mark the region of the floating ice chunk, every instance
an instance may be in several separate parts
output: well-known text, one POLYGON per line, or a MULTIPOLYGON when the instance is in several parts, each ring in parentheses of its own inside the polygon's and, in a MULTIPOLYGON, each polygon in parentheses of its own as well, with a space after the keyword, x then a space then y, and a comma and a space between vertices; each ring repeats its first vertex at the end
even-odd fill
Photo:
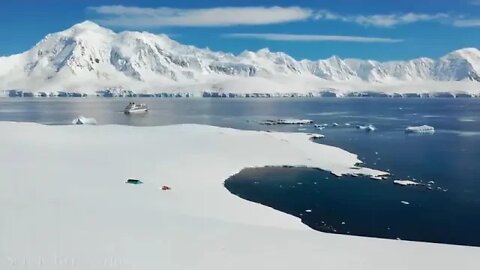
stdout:
POLYGON ((368 132, 375 131, 376 129, 376 127, 370 124, 368 125, 359 125, 355 126, 358 128, 356 129, 364 130, 368 132))
POLYGON ((307 119, 302 119, 289 118, 285 119, 269 120, 268 120, 261 122, 260 123, 260 124, 265 125, 297 125, 312 124, 313 122, 313 120, 307 119))
POLYGON ((96 125, 97 123, 96 119, 92 118, 85 117, 83 116, 79 116, 79 117, 72 120, 72 124, 77 125, 96 125))
POLYGON ((308 139, 313 140, 320 139, 325 137, 324 135, 315 133, 309 133, 308 135, 311 137, 308 139))
POLYGON ((335 122, 331 124, 333 125, 331 126, 335 127, 339 126, 339 124, 335 122))
POLYGON ((421 184, 419 183, 414 181, 408 180, 394 180, 393 183, 398 185, 405 186, 414 185, 412 186, 419 185, 421 184))
POLYGON ((307 209, 306 211, 305 209, 305 212, 310 213, 313 211, 311 209, 307 209))
POLYGON ((313 120, 307 119, 296 119, 293 118, 289 119, 282 119, 278 120, 278 124, 285 124, 289 125, 298 124, 312 124, 313 122, 313 120))
POLYGON ((475 122, 475 119, 471 118, 459 118, 458 120, 461 122, 475 122))
POLYGON ((371 176, 370 179, 377 180, 384 180, 388 177, 386 176, 371 176))
POLYGON ((401 203, 405 205, 408 205, 411 204, 407 201, 401 201, 401 203))
POLYGON ((315 124, 314 127, 319 130, 322 130, 326 128, 327 126, 328 128, 328 124, 315 124))
POLYGON ((435 132, 434 127, 426 125, 421 125, 423 126, 410 126, 405 129, 405 132, 408 133, 426 133, 431 134, 435 132))

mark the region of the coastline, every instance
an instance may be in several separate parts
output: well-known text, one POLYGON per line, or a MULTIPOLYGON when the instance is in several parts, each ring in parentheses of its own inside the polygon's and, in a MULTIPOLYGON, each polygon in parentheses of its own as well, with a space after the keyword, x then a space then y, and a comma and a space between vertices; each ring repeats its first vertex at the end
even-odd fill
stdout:
MULTIPOLYGON (((310 230, 296 218, 257 204, 233 196, 222 185, 228 177, 247 167, 284 165, 316 167, 338 174, 350 173, 359 161, 356 155, 335 147, 312 143, 308 134, 247 131, 199 125, 182 125, 155 127, 136 127, 112 125, 98 126, 46 126, 38 124, 2 122, 0 164, 3 177, 1 193, 2 203, 0 207, 5 214, 1 217, 0 266, 9 262, 3 258, 30 258, 58 256, 64 258, 76 258, 78 269, 105 269, 104 258, 115 257, 121 262, 116 269, 169 267, 169 269, 210 269, 214 266, 241 270, 250 267, 288 269, 314 265, 331 269, 406 269, 450 269, 462 263, 463 269, 478 269, 478 248, 398 241, 325 234, 310 230), (145 184, 137 186, 125 185, 125 180, 132 177, 141 178, 145 184), (173 190, 166 192, 159 189, 163 185, 171 186, 173 190), (398 256, 408 256, 410 260, 398 260, 398 256)), ((384 172, 365 168, 362 172, 374 176, 384 172)), ((63 269, 59 264, 48 269, 63 269)), ((34 264, 29 269, 42 269, 34 264)))

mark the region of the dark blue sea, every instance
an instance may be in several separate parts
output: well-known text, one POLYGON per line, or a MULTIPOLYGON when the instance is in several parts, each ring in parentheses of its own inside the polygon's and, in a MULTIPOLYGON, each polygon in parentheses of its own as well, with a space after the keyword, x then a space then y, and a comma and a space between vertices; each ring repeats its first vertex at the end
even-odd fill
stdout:
POLYGON ((225 186, 232 193, 243 198, 270 206, 276 209, 301 218, 304 223, 314 229, 327 232, 386 238, 480 246, 480 99, 421 98, 347 98, 211 99, 207 98, 183 99, 139 98, 134 101, 146 102, 150 109, 147 114, 130 116, 122 114, 123 108, 132 100, 123 98, 1 98, 0 103, 0 121, 24 121, 48 124, 70 124, 71 120, 80 115, 95 118, 99 124, 116 124, 140 126, 164 125, 184 123, 205 124, 253 130, 269 130, 291 132, 317 132, 327 136, 317 142, 340 147, 357 154, 367 166, 391 172, 391 179, 379 181, 358 177, 335 177, 326 172, 304 168, 269 168, 246 169, 226 181, 225 186), (313 126, 281 125, 270 126, 260 125, 261 121, 281 118, 306 118, 314 120, 316 124, 329 124, 324 130, 316 130, 313 126), (424 124, 435 127, 435 134, 405 134, 404 130, 407 126, 424 124), (411 179, 426 185, 403 187, 393 184, 394 179, 411 179), (378 129, 370 133, 360 130, 354 126, 373 124, 378 129), (429 190, 427 184, 430 180, 434 182, 429 190))

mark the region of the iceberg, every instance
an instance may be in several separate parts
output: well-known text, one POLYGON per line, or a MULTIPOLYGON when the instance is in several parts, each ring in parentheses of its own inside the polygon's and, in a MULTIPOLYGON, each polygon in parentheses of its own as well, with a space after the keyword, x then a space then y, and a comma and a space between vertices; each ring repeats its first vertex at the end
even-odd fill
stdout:
POLYGON ((433 134, 435 131, 434 127, 427 125, 423 125, 419 126, 410 126, 405 129, 405 132, 408 133, 420 133, 433 134))
POLYGON ((411 186, 421 185, 420 183, 410 180, 394 180, 393 183, 397 185, 406 186, 408 186, 413 185, 411 186))
POLYGON ((72 120, 72 124, 75 125, 96 125, 97 123, 97 122, 95 118, 90 118, 82 116, 79 116, 79 117, 72 120))
POLYGON ((368 125, 357 125, 356 128, 362 130, 366 131, 367 132, 375 131, 376 129, 376 127, 370 124, 368 125))

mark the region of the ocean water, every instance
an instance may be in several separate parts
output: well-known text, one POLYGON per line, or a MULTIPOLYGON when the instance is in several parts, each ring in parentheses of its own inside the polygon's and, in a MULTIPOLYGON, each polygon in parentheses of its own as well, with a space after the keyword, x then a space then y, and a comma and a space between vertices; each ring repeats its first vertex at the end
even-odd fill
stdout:
POLYGON ((300 218, 303 223, 316 230, 324 232, 393 239, 476 246, 480 246, 480 237, 478 230, 480 223, 480 202, 475 198, 463 197, 463 190, 451 189, 443 191, 443 180, 433 186, 431 191, 424 186, 408 187, 393 185, 391 180, 381 181, 374 181, 367 178, 346 176, 338 178, 327 172, 305 168, 266 168, 246 169, 228 179, 225 183, 226 188, 233 194, 245 199, 263 204, 300 218), (442 190, 437 189, 441 185, 442 190))
POLYGON ((134 100, 122 98, 2 98, 0 102, 0 121, 25 121, 56 125, 70 123, 72 119, 80 115, 96 118, 99 124, 115 124, 145 126, 190 123, 205 124, 253 130, 269 130, 291 132, 316 132, 326 135, 319 142, 340 147, 357 154, 367 166, 392 172, 392 178, 383 182, 363 178, 346 177, 336 178, 325 172, 303 168, 269 168, 247 169, 227 180, 225 185, 229 191, 243 198, 270 206, 281 211, 300 217, 304 223, 315 229, 330 232, 379 237, 480 246, 480 176, 480 99, 415 99, 358 98, 260 99, 179 99, 139 98, 134 100), (330 125, 320 132, 310 125, 300 126, 266 126, 258 124, 265 119, 291 118, 310 118, 319 124, 325 123, 330 125), (123 115, 122 110, 130 101, 145 102, 151 110, 145 115, 123 115), (437 131, 432 135, 405 134, 404 130, 408 125, 433 125, 437 131), (426 186, 402 187, 393 184, 392 179, 413 179, 426 183, 434 180, 431 191, 426 186), (357 130, 355 125, 373 124, 378 130, 371 132, 357 130))

